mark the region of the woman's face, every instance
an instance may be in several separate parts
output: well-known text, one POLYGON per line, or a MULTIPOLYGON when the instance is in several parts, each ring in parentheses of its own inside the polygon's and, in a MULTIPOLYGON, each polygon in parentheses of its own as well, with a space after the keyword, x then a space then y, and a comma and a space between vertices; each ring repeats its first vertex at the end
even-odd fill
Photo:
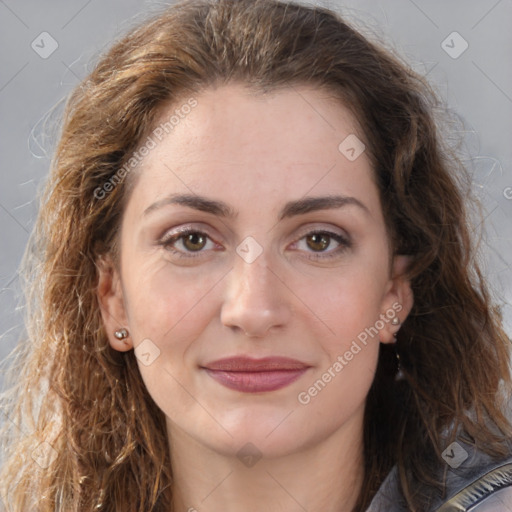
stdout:
POLYGON ((253 95, 237 83, 209 90, 162 113, 162 124, 149 137, 134 187, 123 216, 120 237, 120 272, 101 270, 99 290, 104 320, 112 347, 120 351, 134 348, 141 374, 152 398, 166 415, 169 432, 187 436, 219 453, 234 454, 249 442, 267 456, 289 454, 333 436, 357 436, 361 433, 365 400, 376 369, 380 341, 391 344, 396 327, 390 323, 395 315, 403 322, 413 302, 408 282, 397 276, 405 270, 406 258, 397 256, 389 275, 389 247, 378 192, 357 125, 347 109, 316 89, 293 87, 267 96, 253 95), (236 362, 213 363, 229 357, 291 359, 295 362, 273 359, 249 367, 236 362), (112 333, 121 327, 129 329, 129 340, 118 341, 112 333))

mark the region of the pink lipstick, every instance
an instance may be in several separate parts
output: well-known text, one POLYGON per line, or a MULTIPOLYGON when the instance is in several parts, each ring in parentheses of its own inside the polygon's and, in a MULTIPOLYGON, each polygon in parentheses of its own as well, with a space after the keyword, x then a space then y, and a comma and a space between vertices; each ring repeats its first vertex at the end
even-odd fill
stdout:
POLYGON ((237 356, 214 361, 202 367, 213 379, 228 388, 238 391, 252 393, 273 391, 284 387, 292 383, 305 373, 310 366, 297 360, 281 357, 269 357, 261 359, 254 359, 242 356, 237 356))

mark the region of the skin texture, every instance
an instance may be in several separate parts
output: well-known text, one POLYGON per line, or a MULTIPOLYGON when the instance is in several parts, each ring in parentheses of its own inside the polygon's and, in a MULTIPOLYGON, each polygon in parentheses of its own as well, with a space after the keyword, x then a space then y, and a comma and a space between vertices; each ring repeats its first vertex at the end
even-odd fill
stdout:
MULTIPOLYGON (((240 84, 229 84, 197 94, 197 106, 145 157, 125 209, 120 234, 120 269, 107 259, 101 262, 98 294, 111 347, 122 352, 139 347, 158 355, 149 365, 137 361, 148 392, 166 415, 176 492, 176 510, 235 511, 271 510, 348 511, 353 505, 362 480, 362 430, 365 400, 377 366, 379 342, 392 344, 397 327, 388 320, 354 355, 307 404, 299 403, 298 394, 306 391, 349 349, 360 333, 374 325, 386 311, 396 311, 402 324, 414 303, 409 283, 403 276, 408 258, 396 255, 390 268, 390 249, 376 185, 366 153, 351 161, 337 149, 350 133, 364 140, 350 111, 324 93, 304 86, 286 89, 267 95, 255 95, 240 84), (233 355, 293 357, 312 366, 297 381, 277 391, 247 394, 225 388, 199 368, 207 362, 233 355), (323 209, 279 220, 277 215, 287 201, 335 194, 356 197, 368 210, 349 204, 337 209, 323 209), (180 205, 167 204, 144 214, 147 207, 175 193, 199 195, 227 203, 238 215, 226 218, 180 205), (158 241, 184 225, 209 235, 203 242, 179 240, 173 244, 181 259, 158 241), (250 235, 263 252, 250 264, 235 250, 250 235), (331 237, 323 252, 310 232, 326 230, 350 239, 350 246, 344 247, 331 237), (236 456, 240 449, 245 454, 251 450, 262 458, 250 467, 236 456), (113 332, 125 326, 131 335, 125 340, 115 339, 113 332)), ((168 119, 176 105, 161 114, 168 119)))

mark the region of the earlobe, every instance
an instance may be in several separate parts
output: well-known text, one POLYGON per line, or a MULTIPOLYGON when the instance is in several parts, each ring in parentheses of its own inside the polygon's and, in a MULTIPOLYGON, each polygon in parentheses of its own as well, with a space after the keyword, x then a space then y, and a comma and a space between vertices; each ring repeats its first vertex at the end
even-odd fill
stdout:
POLYGON ((104 327, 110 344, 115 350, 122 351, 127 351, 133 348, 133 344, 128 331, 128 322, 125 308, 125 304, 119 272, 115 267, 110 257, 101 256, 97 261, 98 276, 97 295, 104 327))
POLYGON ((384 327, 380 332, 380 341, 383 343, 394 343, 398 332, 405 321, 411 310, 414 302, 414 298, 409 277, 408 278, 407 271, 411 260, 411 256, 401 255, 396 255, 393 261, 392 272, 392 276, 389 282, 388 287, 383 303, 384 313, 387 318, 392 318, 392 321, 386 323, 384 327), (392 317, 393 312, 396 314, 392 317))

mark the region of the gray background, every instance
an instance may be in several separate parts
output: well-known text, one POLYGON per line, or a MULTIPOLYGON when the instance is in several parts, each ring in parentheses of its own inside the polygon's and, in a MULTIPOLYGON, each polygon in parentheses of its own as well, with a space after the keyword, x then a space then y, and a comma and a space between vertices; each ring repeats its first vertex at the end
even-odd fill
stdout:
MULTIPOLYGON (((512 187, 510 164, 512 160, 512 35, 509 24, 512 17, 512 0, 361 0, 317 2, 339 11, 365 32, 384 39, 410 62, 414 69, 425 74, 448 105, 464 121, 464 129, 454 135, 464 137, 465 158, 473 174, 474 189, 484 202, 486 237, 484 270, 495 292, 495 298, 502 305, 508 333, 512 335, 512 187), (470 46, 457 58, 447 55, 441 43, 455 30, 470 46)), ((22 334, 22 310, 18 308, 19 292, 17 269, 37 212, 36 193, 47 173, 63 99, 91 68, 101 50, 127 29, 164 3, 135 0, 44 0, 0 0, 0 162, 0 360, 7 355, 22 334), (50 40, 41 32, 48 32, 59 47, 44 59, 30 46, 39 43, 40 53, 50 49, 50 40)), ((463 40, 447 39, 452 52, 460 51, 463 40)))

